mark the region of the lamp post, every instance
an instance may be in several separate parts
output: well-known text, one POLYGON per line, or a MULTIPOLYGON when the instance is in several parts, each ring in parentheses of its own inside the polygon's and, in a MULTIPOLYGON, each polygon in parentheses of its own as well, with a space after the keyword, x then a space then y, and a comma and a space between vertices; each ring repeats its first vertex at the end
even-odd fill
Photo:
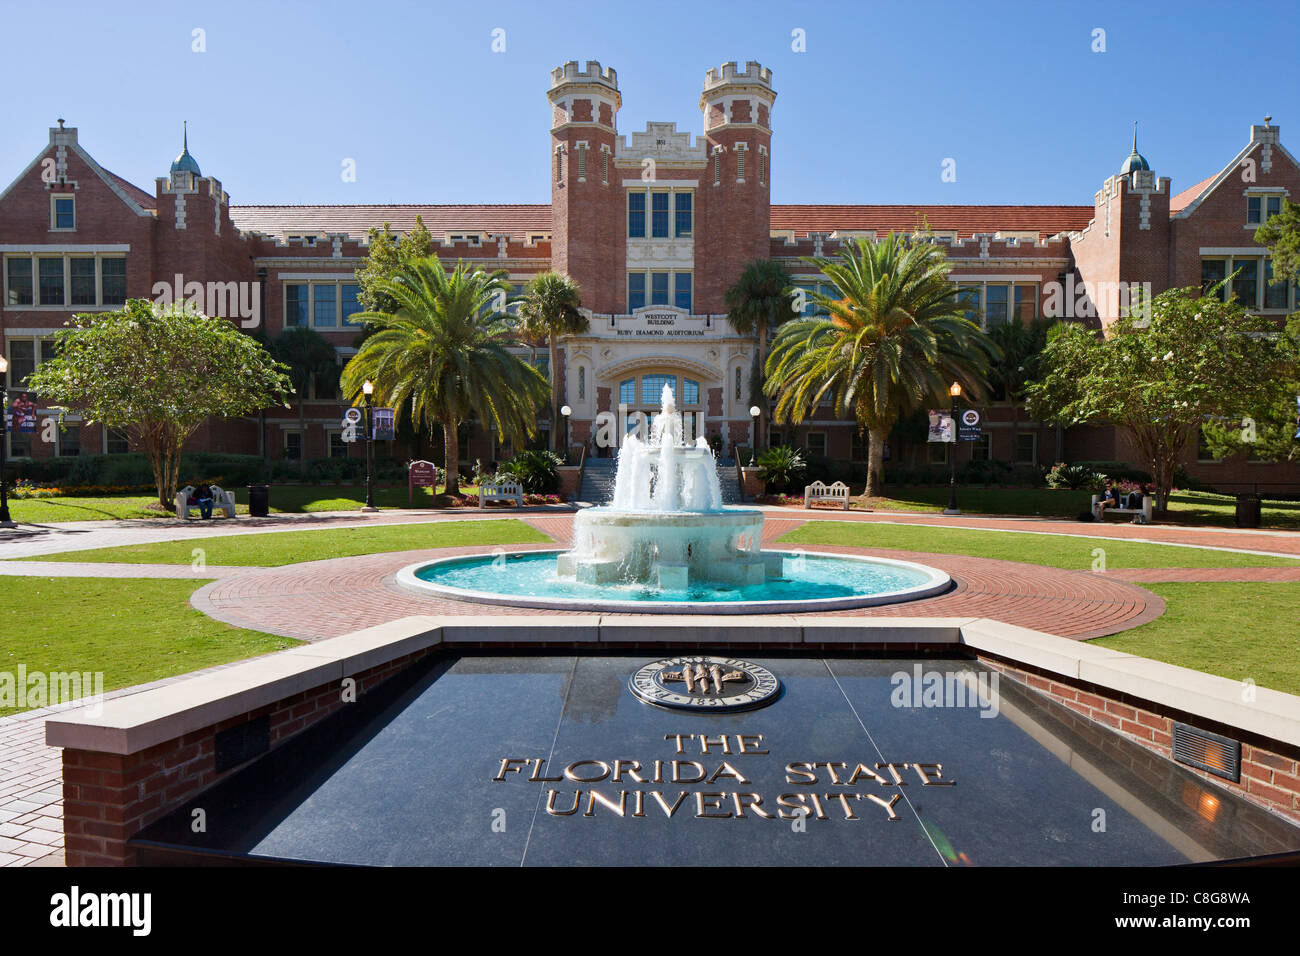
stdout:
POLYGON ((17 526, 11 517, 8 505, 6 481, 7 443, 8 418, 7 391, 4 380, 8 367, 7 359, 0 354, 0 528, 12 528, 17 526))
POLYGON ((572 411, 571 407, 566 404, 561 407, 560 412, 564 420, 564 437, 563 456, 565 464, 568 464, 568 458, 570 453, 569 434, 569 424, 572 411))
POLYGON ((751 456, 750 467, 754 467, 756 463, 756 451, 759 438, 758 430, 759 426, 759 417, 762 410, 756 405, 750 407, 749 411, 753 425, 753 438, 751 450, 751 456))
POLYGON ((366 408, 365 442, 366 456, 366 502, 361 512, 374 512, 378 510, 374 505, 373 496, 372 473, 373 408, 373 396, 374 384, 368 380, 363 383, 362 389, 366 408))
POLYGON ((943 513, 947 515, 961 515, 957 505, 957 496, 955 478, 955 463, 958 434, 957 413, 957 400, 961 394, 961 386, 955 380, 949 389, 951 400, 951 420, 952 449, 950 453, 950 494, 948 506, 943 513))

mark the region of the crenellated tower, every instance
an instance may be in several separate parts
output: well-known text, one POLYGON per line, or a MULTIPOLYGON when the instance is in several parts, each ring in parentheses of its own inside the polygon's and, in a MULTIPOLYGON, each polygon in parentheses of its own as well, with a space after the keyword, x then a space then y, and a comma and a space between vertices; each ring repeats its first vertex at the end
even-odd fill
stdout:
POLYGON ((613 155, 617 133, 617 115, 621 102, 615 70, 589 60, 581 70, 577 61, 569 61, 552 71, 548 97, 552 110, 551 148, 552 216, 552 268, 574 278, 581 286, 584 307, 603 313, 622 311, 621 281, 626 247, 621 184, 615 178, 613 155))
POLYGON ((698 312, 724 312, 723 294, 733 284, 747 262, 770 255, 771 113, 776 95, 771 85, 772 71, 751 60, 742 69, 733 61, 707 71, 700 100, 708 162, 701 185, 700 218, 697 242, 711 253, 697 265, 698 312))

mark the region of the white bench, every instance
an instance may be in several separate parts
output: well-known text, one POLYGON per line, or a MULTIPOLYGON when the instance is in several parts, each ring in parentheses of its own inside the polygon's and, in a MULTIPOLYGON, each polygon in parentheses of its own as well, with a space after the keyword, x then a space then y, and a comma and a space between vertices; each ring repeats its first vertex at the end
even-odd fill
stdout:
MULTIPOLYGON (((235 497, 233 493, 222 489, 216 485, 210 485, 214 511, 224 511, 227 517, 234 518, 236 514, 235 497)), ((198 509, 197 501, 192 498, 195 490, 194 486, 188 484, 178 492, 175 498, 176 514, 178 518, 187 519, 191 509, 198 509)))
POLYGON ((804 499, 804 508, 811 508, 814 502, 827 501, 842 505, 843 510, 850 510, 849 488, 846 484, 838 481, 829 486, 820 481, 817 481, 805 488, 804 499))
POLYGON ((1106 515, 1133 515, 1135 524, 1149 524, 1152 520, 1152 496, 1144 495, 1142 499, 1142 507, 1137 509, 1124 507, 1100 507, 1104 496, 1098 495, 1093 495, 1091 501, 1091 510, 1094 516, 1098 521, 1102 521, 1106 515))
POLYGON ((507 481, 499 484, 490 482, 485 483, 479 487, 479 507, 483 508, 488 501, 515 501, 521 508, 523 504, 523 494, 521 485, 515 481, 507 481))

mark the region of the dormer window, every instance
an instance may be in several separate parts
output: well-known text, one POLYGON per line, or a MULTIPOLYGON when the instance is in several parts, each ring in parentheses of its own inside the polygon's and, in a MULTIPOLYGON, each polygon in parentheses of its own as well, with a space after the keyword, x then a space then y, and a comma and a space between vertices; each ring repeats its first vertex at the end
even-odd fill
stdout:
POLYGON ((71 195, 53 195, 51 199, 51 229, 57 231, 75 231, 75 197, 71 195))

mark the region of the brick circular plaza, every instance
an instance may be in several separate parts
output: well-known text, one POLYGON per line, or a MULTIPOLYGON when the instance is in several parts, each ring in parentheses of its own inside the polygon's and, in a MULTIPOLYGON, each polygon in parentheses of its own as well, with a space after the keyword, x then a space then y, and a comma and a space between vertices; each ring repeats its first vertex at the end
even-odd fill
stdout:
MULTIPOLYGON (((416 550, 314 561, 229 575, 198 589, 192 605, 210 616, 236 626, 309 641, 325 639, 411 615, 601 613, 540 610, 459 602, 411 593, 395 585, 395 574, 403 566, 440 557, 492 553, 494 548, 486 546, 416 550)), ((1099 637, 1147 623, 1164 613, 1164 600, 1143 588, 1108 575, 999 560, 923 552, 819 545, 809 551, 900 558, 940 568, 951 576, 956 586, 942 595, 899 604, 820 613, 833 616, 989 618, 1077 640, 1099 637)), ((572 517, 555 515, 528 521, 554 538, 553 543, 508 546, 509 551, 548 550, 569 545, 572 517)), ((805 520, 771 516, 764 525, 763 542, 765 547, 805 520)))

